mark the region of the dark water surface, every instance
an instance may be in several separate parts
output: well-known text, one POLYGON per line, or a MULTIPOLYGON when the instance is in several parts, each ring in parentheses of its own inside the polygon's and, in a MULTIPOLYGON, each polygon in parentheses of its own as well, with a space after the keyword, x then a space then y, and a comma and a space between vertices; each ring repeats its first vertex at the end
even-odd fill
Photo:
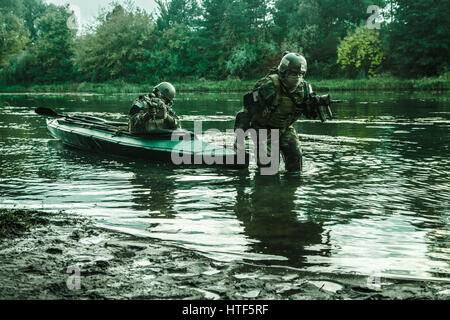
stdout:
MULTIPOLYGON (((450 279, 450 178, 449 144, 450 140, 450 95, 426 93, 386 93, 338 93, 333 98, 349 99, 348 103, 332 107, 338 119, 325 123, 302 120, 296 124, 302 143, 305 159, 305 169, 302 175, 258 176, 253 163, 248 172, 213 169, 183 169, 173 166, 151 164, 138 160, 93 154, 64 147, 49 135, 43 118, 32 111, 39 106, 50 107, 61 113, 81 113, 125 122, 130 102, 136 95, 0 95, 0 208, 33 208, 49 210, 65 210, 72 213, 92 217, 98 226, 140 236, 165 240, 221 260, 245 260, 260 264, 284 265, 319 272, 371 274, 399 277, 450 279)), ((184 127, 193 130, 193 120, 203 120, 203 129, 216 128, 224 132, 233 127, 233 116, 240 107, 241 94, 179 94, 174 108, 182 117, 184 127)), ((204 135, 204 139, 214 141, 218 136, 204 135)), ((231 136, 224 133, 220 138, 230 142, 231 136)))

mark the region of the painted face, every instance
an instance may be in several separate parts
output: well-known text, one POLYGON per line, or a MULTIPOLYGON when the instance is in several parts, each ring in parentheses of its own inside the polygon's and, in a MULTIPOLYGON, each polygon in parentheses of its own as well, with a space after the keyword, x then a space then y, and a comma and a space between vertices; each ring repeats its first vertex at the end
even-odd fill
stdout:
POLYGON ((303 80, 303 76, 302 75, 288 74, 284 81, 283 81, 286 87, 289 92, 294 92, 295 90, 302 81, 303 80))

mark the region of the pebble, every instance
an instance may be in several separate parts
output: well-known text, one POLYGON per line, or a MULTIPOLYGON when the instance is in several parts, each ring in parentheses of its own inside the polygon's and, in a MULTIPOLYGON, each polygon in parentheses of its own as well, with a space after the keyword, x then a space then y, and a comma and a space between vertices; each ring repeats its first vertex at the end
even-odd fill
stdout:
POLYGON ((62 254, 63 252, 64 251, 58 248, 48 248, 46 251, 47 253, 52 254, 62 254))
POLYGON ((96 260, 96 266, 97 266, 104 269, 108 267, 109 265, 110 264, 106 261, 102 260, 98 260, 97 262, 96 260))
POLYGON ((310 283, 314 285, 320 289, 326 291, 335 293, 336 292, 343 289, 343 286, 339 284, 331 282, 325 281, 307 281, 310 283))
POLYGON ((202 272, 202 274, 210 276, 213 275, 217 274, 221 272, 220 270, 212 269, 213 270, 209 270, 202 272))
POLYGON ((295 279, 299 277, 299 276, 295 274, 291 274, 289 275, 283 276, 282 279, 286 281, 290 281, 295 279))
POLYGON ((241 295, 243 297, 252 299, 258 297, 261 291, 259 290, 254 290, 250 291, 241 295))

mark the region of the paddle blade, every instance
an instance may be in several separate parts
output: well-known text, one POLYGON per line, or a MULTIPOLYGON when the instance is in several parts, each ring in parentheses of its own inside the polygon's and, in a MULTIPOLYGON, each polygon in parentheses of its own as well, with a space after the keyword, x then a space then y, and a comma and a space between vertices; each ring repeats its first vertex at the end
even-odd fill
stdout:
POLYGON ((40 108, 36 108, 35 111, 38 115, 54 117, 61 117, 57 113, 52 110, 48 108, 42 107, 38 107, 40 108))

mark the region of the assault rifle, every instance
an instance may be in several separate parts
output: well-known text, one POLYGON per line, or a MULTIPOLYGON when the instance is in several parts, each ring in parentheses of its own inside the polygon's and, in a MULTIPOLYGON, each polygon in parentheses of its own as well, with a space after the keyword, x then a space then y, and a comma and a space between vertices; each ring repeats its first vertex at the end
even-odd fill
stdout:
POLYGON ((325 122, 325 121, 333 119, 333 114, 331 111, 330 105, 334 104, 335 103, 341 103, 346 101, 344 100, 332 100, 329 94, 325 94, 321 96, 312 96, 311 102, 306 104, 308 105, 309 104, 311 108, 312 113, 317 113, 315 114, 319 116, 320 121, 325 122))
MULTIPOLYGON (((299 118, 303 113, 307 118, 312 119, 320 118, 322 123, 328 119, 332 119, 333 117, 330 106, 332 104, 345 102, 345 100, 332 100, 329 94, 323 95, 320 96, 314 93, 308 93, 309 97, 306 101, 299 102, 284 86, 281 82, 281 84, 289 98, 292 100, 295 105, 294 121, 299 118)), ((311 87, 309 86, 310 90, 312 91, 311 87)), ((304 89, 308 92, 308 89, 304 89)))
POLYGON ((327 120, 333 119, 333 115, 330 106, 332 104, 345 102, 345 100, 332 100, 329 94, 324 95, 311 95, 311 97, 306 103, 296 104, 296 107, 298 116, 304 114, 307 118, 314 119, 319 118, 323 123, 327 120))

